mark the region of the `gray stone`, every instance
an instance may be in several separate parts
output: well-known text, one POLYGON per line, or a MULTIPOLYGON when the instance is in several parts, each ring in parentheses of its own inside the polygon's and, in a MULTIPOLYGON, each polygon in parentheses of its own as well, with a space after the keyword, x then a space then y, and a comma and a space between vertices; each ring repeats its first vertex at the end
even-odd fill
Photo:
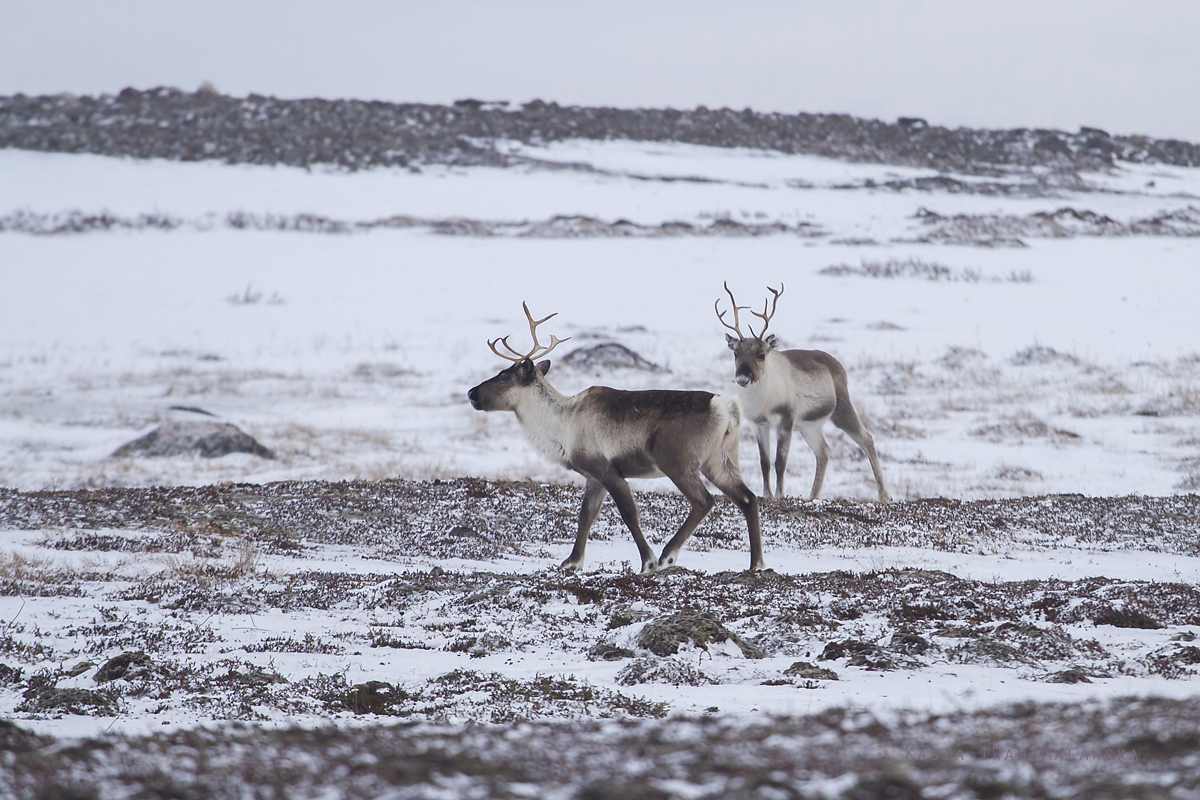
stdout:
POLYGON ((665 372, 665 369, 649 361, 623 345, 613 342, 607 342, 588 347, 579 348, 566 355, 563 359, 564 364, 582 372, 597 375, 619 369, 632 369, 653 372, 665 372))
POLYGON ((100 684, 123 678, 128 679, 143 673, 151 666, 152 662, 149 656, 143 651, 132 651, 123 653, 109 660, 99 669, 94 677, 95 683, 100 684))
POLYGON ((153 457, 192 455, 214 458, 234 453, 248 453, 264 458, 274 458, 272 451, 231 423, 209 420, 168 420, 149 433, 120 447, 113 453, 112 457, 142 456, 153 457))
POLYGON ((647 624, 638 636, 637 645, 659 656, 669 656, 677 653, 680 645, 689 642, 706 649, 710 643, 734 642, 746 658, 757 659, 765 657, 762 651, 753 645, 746 642, 723 626, 712 614, 705 612, 685 611, 655 620, 647 624))
POLYGON ((784 671, 784 675, 811 680, 838 680, 837 674, 832 670, 820 667, 804 661, 796 661, 784 671))

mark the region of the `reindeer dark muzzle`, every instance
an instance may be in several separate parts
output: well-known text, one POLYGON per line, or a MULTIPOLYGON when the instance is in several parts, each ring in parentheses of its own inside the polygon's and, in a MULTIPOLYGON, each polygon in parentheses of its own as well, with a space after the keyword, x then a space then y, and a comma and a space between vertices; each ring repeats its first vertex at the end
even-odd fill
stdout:
POLYGON ((468 399, 475 410, 483 410, 482 407, 479 395, 479 387, 477 386, 467 392, 468 399))

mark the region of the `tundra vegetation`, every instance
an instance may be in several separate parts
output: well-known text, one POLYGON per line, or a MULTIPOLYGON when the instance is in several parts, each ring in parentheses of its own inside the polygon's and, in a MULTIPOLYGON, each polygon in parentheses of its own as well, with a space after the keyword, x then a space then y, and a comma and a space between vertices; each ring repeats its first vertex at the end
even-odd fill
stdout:
MULTIPOLYGON (((1200 185, 1196 144, 1095 131, 949 129, 921 121, 707 109, 610 109, 464 101, 448 106, 222 96, 209 88, 0 99, 0 262, 13 265, 0 298, 0 784, 5 798, 322 796, 628 798, 1192 797, 1198 793, 1200 370, 1194 333, 1200 185), (599 383, 629 391, 736 392, 709 304, 720 282, 787 283, 794 313, 771 322, 781 350, 826 351, 841 365, 895 503, 883 504, 869 454, 834 425, 819 501, 784 495, 759 508, 765 570, 746 571, 747 521, 735 504, 717 496, 676 563, 644 576, 615 503, 597 508, 584 571, 559 571, 578 540, 582 481, 529 446, 514 415, 476 413, 464 391, 496 374, 483 338, 507 327, 521 297, 560 308, 569 342, 552 376, 565 397, 599 383), (573 295, 556 288, 563 270, 598 278, 573 295)), ((629 494, 648 545, 665 546, 696 507, 661 478, 629 494)), ((792 457, 781 482, 808 490, 814 462, 792 457)), ((748 424, 738 440, 741 463, 754 463, 756 436, 748 424)))

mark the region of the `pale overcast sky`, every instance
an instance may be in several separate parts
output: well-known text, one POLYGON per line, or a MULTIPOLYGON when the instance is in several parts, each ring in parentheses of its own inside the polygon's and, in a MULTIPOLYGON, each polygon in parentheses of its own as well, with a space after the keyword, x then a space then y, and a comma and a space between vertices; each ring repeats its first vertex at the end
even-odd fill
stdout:
POLYGON ((208 80, 224 93, 338 97, 443 103, 466 97, 524 102, 536 98, 567 104, 689 107, 700 105, 782 111, 843 112, 865 117, 921 116, 936 124, 982 127, 1100 127, 1115 133, 1138 133, 1200 141, 1200 3, 1195 0, 943 0, 804 2, 655 2, 546 0, 408 2, 284 0, 105 0, 0 0, 0 93, 97 93, 165 85, 191 90, 208 80))

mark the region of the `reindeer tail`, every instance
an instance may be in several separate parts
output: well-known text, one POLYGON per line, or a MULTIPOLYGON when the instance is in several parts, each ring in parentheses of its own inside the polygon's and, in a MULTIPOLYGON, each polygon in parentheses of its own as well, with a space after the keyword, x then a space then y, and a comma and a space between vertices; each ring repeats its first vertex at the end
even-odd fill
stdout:
POLYGON ((731 435, 737 437, 741 419, 740 409, 733 395, 714 396, 711 402, 712 408, 723 428, 723 438, 731 435))

